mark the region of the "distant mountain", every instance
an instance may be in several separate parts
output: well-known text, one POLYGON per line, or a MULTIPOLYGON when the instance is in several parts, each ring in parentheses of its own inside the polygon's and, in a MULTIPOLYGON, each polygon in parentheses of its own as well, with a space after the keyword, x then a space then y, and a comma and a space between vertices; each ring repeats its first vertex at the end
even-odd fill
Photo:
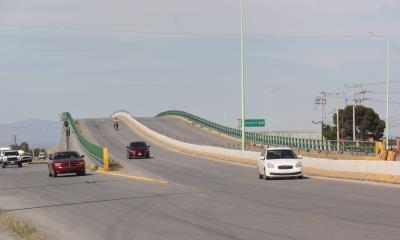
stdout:
POLYGON ((48 148, 58 144, 60 140, 61 131, 62 127, 62 123, 58 122, 42 120, 38 119, 29 119, 21 121, 9 124, 0 125, 0 146, 8 146, 14 142, 14 135, 16 135, 18 145, 19 143, 26 141, 31 147, 35 146, 43 148, 48 148))

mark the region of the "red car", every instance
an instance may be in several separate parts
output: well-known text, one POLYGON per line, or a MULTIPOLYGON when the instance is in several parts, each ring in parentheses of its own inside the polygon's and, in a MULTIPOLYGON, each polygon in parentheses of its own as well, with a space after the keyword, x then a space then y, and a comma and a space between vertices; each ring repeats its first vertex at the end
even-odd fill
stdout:
POLYGON ((80 156, 78 152, 72 151, 66 151, 64 152, 58 152, 49 158, 48 167, 49 173, 49 177, 57 177, 58 174, 75 173, 81 176, 85 175, 85 161, 83 160, 84 156, 80 156))
POLYGON ((127 157, 128 159, 140 157, 146 158, 150 158, 150 146, 145 143, 147 142, 131 142, 127 147, 127 157))

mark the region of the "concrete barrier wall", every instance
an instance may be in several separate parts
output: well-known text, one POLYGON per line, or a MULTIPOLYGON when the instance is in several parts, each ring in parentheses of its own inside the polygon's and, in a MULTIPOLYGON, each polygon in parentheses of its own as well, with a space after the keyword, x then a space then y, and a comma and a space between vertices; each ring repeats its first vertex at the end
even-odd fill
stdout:
POLYGON ((303 162, 303 166, 329 170, 340 171, 359 172, 366 173, 385 174, 400 175, 400 162, 392 161, 375 161, 353 160, 335 160, 316 158, 304 158, 302 162, 303 162))
POLYGON ((151 140, 171 149, 181 152, 204 157, 207 157, 247 164, 256 165, 256 160, 259 156, 259 153, 256 152, 246 151, 242 153, 242 151, 238 150, 227 149, 209 146, 203 146, 187 143, 182 142, 174 139, 169 138, 150 129, 143 125, 127 113, 123 112, 118 112, 113 114, 113 117, 117 117, 123 120, 135 131, 140 133, 151 140))
MULTIPOLYGON (((352 179, 396 183, 400 183, 400 162, 390 161, 353 160, 337 160, 305 157, 302 161, 305 173, 329 177, 345 178, 352 179)), ((150 129, 143 125, 128 113, 124 112, 116 112, 111 117, 117 117, 125 121, 132 129, 153 141, 173 150, 198 156, 218 159, 252 165, 256 166, 260 153, 256 152, 227 149, 209 146, 201 146, 182 142, 169 138, 150 129)))

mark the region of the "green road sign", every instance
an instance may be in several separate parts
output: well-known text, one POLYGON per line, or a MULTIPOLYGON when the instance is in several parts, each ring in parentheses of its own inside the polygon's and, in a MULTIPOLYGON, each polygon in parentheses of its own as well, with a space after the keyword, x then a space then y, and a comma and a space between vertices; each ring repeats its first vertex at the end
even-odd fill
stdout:
MULTIPOLYGON (((245 127, 265 127, 265 119, 245 119, 245 127)), ((240 118, 239 121, 239 127, 243 126, 241 124, 241 122, 242 122, 240 118)))

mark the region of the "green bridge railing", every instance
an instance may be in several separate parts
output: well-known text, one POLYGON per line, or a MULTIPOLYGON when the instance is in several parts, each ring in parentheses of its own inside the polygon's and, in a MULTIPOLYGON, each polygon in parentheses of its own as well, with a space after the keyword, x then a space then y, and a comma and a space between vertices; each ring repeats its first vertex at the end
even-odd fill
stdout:
MULTIPOLYGON (((71 127, 75 134, 78 140, 80 145, 84 151, 88 154, 91 159, 96 162, 98 166, 103 168, 107 165, 108 165, 108 158, 109 157, 104 155, 104 148, 94 144, 87 140, 84 136, 69 112, 64 112, 63 115, 63 120, 68 122, 70 127, 71 127), (104 164, 106 162, 107 164, 104 164)), ((106 155, 108 155, 107 152, 106 150, 106 155)))
MULTIPOLYGON (((332 140, 323 140, 311 139, 295 138, 276 136, 251 132, 245 132, 245 141, 267 145, 281 146, 285 146, 308 151, 321 151, 351 153, 355 155, 369 155, 371 156, 375 154, 375 142, 359 141, 355 142, 351 141, 339 141, 339 142, 332 140)), ((171 110, 160 113, 155 117, 170 116, 177 116, 185 118, 200 125, 236 138, 241 138, 241 130, 239 129, 229 127, 216 123, 207 120, 198 116, 182 111, 171 110)))

